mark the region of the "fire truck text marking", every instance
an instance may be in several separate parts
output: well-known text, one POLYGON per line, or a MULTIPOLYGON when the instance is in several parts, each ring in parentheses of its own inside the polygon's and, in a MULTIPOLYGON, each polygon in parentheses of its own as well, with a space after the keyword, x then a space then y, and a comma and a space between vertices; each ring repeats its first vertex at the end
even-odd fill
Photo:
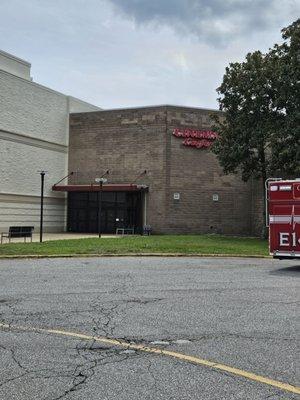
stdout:
POLYGON ((291 234, 287 232, 279 232, 279 245, 289 247, 290 245, 290 244, 292 241, 292 247, 296 247, 299 243, 300 245, 300 239, 298 238, 297 240, 296 232, 292 232, 291 234), (291 240, 291 242, 290 243, 290 238, 291 240))

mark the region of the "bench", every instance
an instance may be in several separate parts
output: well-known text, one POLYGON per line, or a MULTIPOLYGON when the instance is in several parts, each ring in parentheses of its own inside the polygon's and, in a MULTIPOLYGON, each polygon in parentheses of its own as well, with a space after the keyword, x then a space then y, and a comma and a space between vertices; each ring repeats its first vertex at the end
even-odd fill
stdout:
POLYGON ((117 228, 116 231, 116 235, 121 234, 121 235, 130 234, 134 234, 134 228, 117 228))
POLYGON ((34 228, 33 226, 10 226, 8 232, 2 232, 1 235, 1 245, 3 242, 3 238, 8 238, 10 244, 11 239, 14 238, 24 238, 24 242, 26 242, 26 238, 30 238, 32 243, 32 236, 34 228))

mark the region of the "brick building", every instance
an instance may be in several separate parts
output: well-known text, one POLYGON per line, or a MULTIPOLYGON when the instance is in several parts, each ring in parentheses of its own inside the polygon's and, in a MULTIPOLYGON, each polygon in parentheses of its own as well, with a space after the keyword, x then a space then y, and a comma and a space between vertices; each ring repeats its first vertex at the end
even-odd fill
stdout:
POLYGON ((249 235, 257 233, 254 212, 255 208, 252 184, 243 182, 237 175, 224 175, 216 158, 209 148, 215 137, 211 129, 211 114, 219 111, 177 106, 153 106, 147 107, 76 113, 70 114, 69 147, 69 171, 74 171, 67 184, 54 186, 53 191, 68 191, 68 218, 67 227, 68 231, 97 232, 98 220, 99 195, 102 199, 101 226, 102 232, 113 233, 117 227, 134 227, 136 232, 140 232, 144 225, 150 224, 154 233, 216 233, 249 235), (103 186, 100 195, 100 185, 94 180, 109 171, 105 177, 109 180, 103 186))
POLYGON ((48 232, 74 231, 79 232, 98 232, 100 215, 101 231, 114 234, 117 227, 134 228, 135 232, 140 232, 144 225, 151 225, 154 233, 201 233, 214 232, 228 234, 256 235, 260 232, 262 199, 260 186, 251 182, 246 184, 236 175, 225 176, 210 148, 216 136, 211 130, 211 114, 220 111, 174 106, 159 106, 112 110, 102 110, 98 107, 45 87, 33 81, 31 77, 30 63, 0 50, 0 231, 7 231, 10 226, 35 226, 35 231, 39 231, 40 207, 40 170, 47 170, 44 194, 44 230, 48 232), (107 180, 100 193, 100 185, 94 181, 108 171, 107 180), (73 170, 68 182, 54 184, 73 170), (100 202, 103 210, 99 214, 100 202))

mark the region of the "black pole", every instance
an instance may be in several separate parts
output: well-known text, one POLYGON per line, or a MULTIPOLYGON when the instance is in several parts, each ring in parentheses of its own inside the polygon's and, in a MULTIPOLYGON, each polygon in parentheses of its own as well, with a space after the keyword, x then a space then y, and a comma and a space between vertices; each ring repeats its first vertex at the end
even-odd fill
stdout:
POLYGON ((103 183, 104 182, 100 181, 99 199, 98 212, 98 233, 100 239, 101 237, 101 220, 102 204, 102 189, 103 183))
POLYGON ((40 209, 40 241, 42 244, 43 238, 43 212, 44 194, 44 183, 45 171, 41 171, 40 173, 41 179, 41 188, 40 209))

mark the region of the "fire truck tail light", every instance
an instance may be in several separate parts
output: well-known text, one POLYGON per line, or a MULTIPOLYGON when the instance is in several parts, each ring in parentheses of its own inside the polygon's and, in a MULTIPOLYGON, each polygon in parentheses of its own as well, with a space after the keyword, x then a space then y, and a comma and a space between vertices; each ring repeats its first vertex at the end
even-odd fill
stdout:
POLYGON ((276 185, 272 185, 271 187, 270 185, 270 190, 273 191, 277 191, 278 190, 278 186, 276 185))
POLYGON ((285 186, 281 185, 283 186, 279 186, 279 190, 282 191, 290 191, 292 190, 292 186, 290 185, 283 185, 285 186))

